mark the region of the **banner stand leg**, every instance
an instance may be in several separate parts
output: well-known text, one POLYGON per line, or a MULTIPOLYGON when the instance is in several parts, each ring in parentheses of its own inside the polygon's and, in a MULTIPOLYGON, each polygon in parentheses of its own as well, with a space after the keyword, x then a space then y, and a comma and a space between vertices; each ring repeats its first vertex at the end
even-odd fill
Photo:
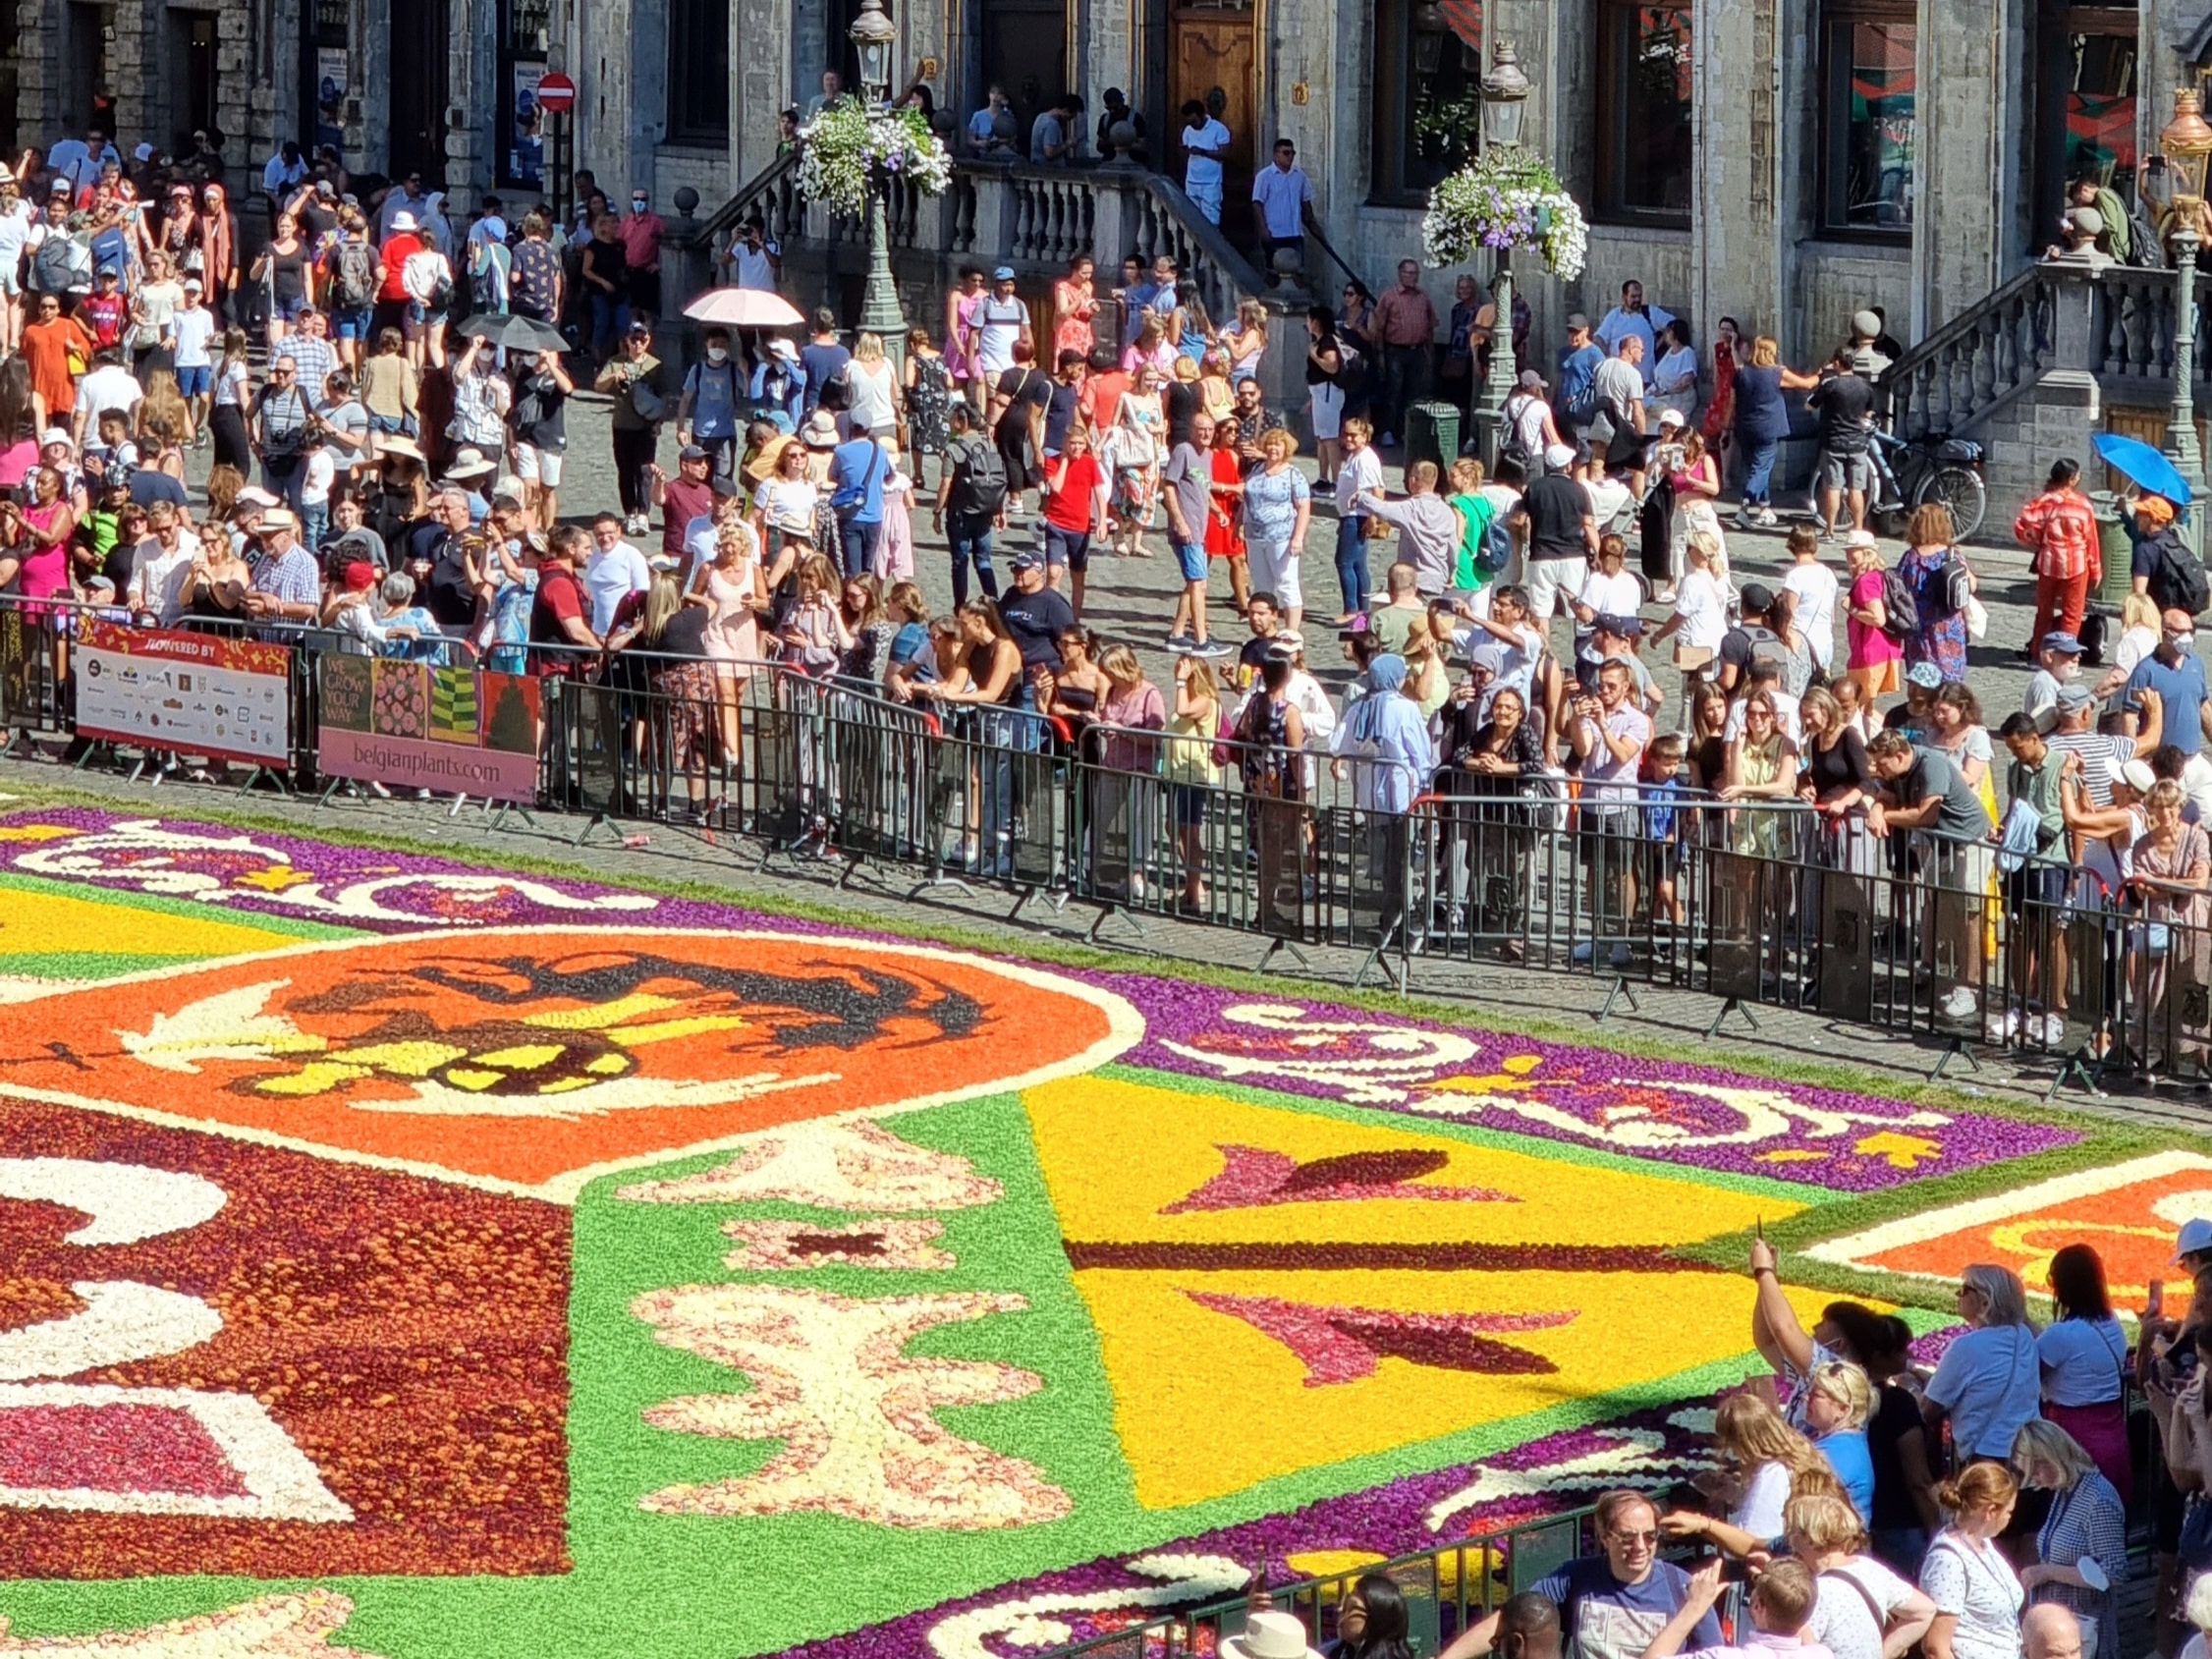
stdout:
POLYGON ((1939 1057, 1929 1075, 1931 1081, 1940 1079, 1953 1059, 1962 1057, 1972 1071, 1977 1073, 1984 1069, 1968 1047, 1966 1038, 1955 1034, 1948 1037, 1944 1053, 1939 1057))
POLYGON ((1286 937, 1279 936, 1270 940, 1268 947, 1253 971, 1264 972, 1279 952, 1288 952, 1301 968, 1311 970, 1312 964, 1297 943, 1286 937))
POLYGON ((573 838, 572 846, 580 847, 583 846, 594 829, 604 827, 621 838, 612 821, 605 812, 594 811, 579 833, 573 838))
POLYGON ((485 829, 496 832, 503 828, 510 813, 519 816, 526 826, 534 829, 537 823, 529 809, 516 802, 502 802, 495 803, 486 802, 489 809, 485 829))
POLYGON ((1728 996, 1703 1034, 1708 1043, 1718 1034, 1723 1023, 1731 1013, 1739 1015, 1751 1031, 1756 1032, 1761 1028, 1749 1009, 1737 996, 1728 996))
POLYGON ((2103 1097, 2102 1078, 2109 1056, 2090 1057, 2085 1050, 2078 1050, 2065 1058, 2043 1098, 2047 1103, 2053 1101, 2070 1079, 2077 1078, 2084 1091, 2099 1098, 2103 1097))
POLYGON ((1602 1024, 1612 1014, 1618 1001, 1625 999, 1631 1012, 1640 1013, 1640 1005, 1626 976, 1617 974, 1612 977, 1609 989, 1603 1003, 1593 1017, 1594 1023, 1602 1024))
POLYGON ((956 889, 965 897, 971 899, 977 897, 974 888, 965 881, 952 875, 939 873, 930 876, 915 884, 907 895, 910 902, 926 892, 942 888, 956 889))

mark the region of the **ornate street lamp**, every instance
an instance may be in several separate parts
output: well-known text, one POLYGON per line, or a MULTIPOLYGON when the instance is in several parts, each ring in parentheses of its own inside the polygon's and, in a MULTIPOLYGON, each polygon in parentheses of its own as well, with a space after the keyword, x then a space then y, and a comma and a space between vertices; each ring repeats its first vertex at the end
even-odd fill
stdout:
MULTIPOLYGON (((871 168, 867 194, 866 224, 867 267, 859 327, 880 337, 896 368, 903 370, 906 328, 890 264, 888 210, 890 181, 880 168, 871 168)), ((849 31, 858 61, 862 100, 871 118, 886 112, 890 97, 893 48, 897 30, 881 0, 864 0, 849 31)))
POLYGON ((2160 135, 2161 153, 2148 159, 2143 178, 2143 191, 2159 209, 2174 255, 2177 281, 2172 402, 2165 448, 2193 491, 2201 496, 2204 489, 2203 462, 2194 424, 2193 398, 2196 265, 2202 244, 2207 164, 2212 161, 2212 128, 2201 115, 2199 91, 2185 85, 2175 91, 2175 116, 2160 135))
MULTIPOLYGON (((1502 442, 1505 405, 1518 384, 1519 368, 1513 343, 1511 248, 1500 249, 1492 286, 1493 329, 1489 365, 1472 415, 1486 469, 1494 474, 1502 442)), ((1520 67, 1512 40, 1500 37, 1494 45, 1492 67, 1482 83, 1482 136, 1485 146, 1518 146, 1531 83, 1520 67)))

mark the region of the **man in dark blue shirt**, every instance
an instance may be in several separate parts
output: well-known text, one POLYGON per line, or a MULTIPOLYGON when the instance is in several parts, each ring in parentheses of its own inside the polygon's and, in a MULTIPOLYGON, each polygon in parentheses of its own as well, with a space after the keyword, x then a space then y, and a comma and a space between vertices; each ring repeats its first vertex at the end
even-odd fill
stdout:
POLYGON ((2186 612, 2170 609, 2162 613, 2160 644, 2136 665, 2123 691, 2121 706, 2124 733, 2131 737, 2137 734, 2142 707, 2138 694, 2145 687, 2155 692, 2163 706, 2163 742, 2193 757, 2200 751, 2207 735, 2212 735, 2212 716, 2206 712, 2206 679, 2202 663, 2194 653, 2194 621, 2186 612))
POLYGON ((822 389, 833 379, 842 377, 851 360, 851 353, 838 341, 836 315, 828 306, 822 306, 813 313, 814 336, 800 354, 805 379, 803 396, 805 413, 810 414, 820 402, 822 389))

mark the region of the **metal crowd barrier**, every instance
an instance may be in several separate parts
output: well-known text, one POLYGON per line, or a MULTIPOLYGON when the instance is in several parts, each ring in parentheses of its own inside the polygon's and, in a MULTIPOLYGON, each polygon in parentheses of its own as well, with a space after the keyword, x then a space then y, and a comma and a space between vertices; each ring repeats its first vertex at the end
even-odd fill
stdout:
POLYGON ((1581 1507, 1471 1535, 1426 1552, 1360 1566, 1338 1574, 1301 1579, 1169 1613, 1054 1648, 1048 1659, 1209 1659, 1224 1639, 1241 1633, 1251 1611, 1264 1605, 1296 1614, 1307 1628, 1309 1645, 1320 1650, 1336 1639, 1338 1610, 1360 1576, 1384 1574, 1398 1585, 1407 1606, 1409 1645, 1415 1654, 1436 1655, 1463 1631, 1572 1560, 1596 1554, 1595 1508, 1581 1507))
MULTIPOLYGON (((580 841, 598 824, 674 823, 759 842, 767 855, 829 859, 845 881, 868 866, 1013 896, 1015 914, 1037 897, 1097 907, 1093 926, 1166 915, 1268 938, 1269 952, 1347 946, 1402 986, 1420 965, 1505 962, 1591 978, 1603 991, 1600 1020, 1647 986, 1699 991, 1720 999, 1711 1026, 1775 1006, 1946 1043, 1938 1071, 1984 1041, 2062 1060, 2058 1079, 2094 1082, 2116 1068, 2190 1082, 2212 1078, 2212 930, 2154 895, 2106 891, 2084 870, 2034 858, 2009 874, 1989 844, 1960 845, 1923 831, 1877 838, 1860 815, 1831 819, 1798 801, 1726 802, 1674 787, 1591 785, 1556 773, 1497 782, 1449 766, 1413 780, 1379 762, 1192 736, 1071 724, 1026 708, 896 699, 883 686, 808 676, 783 666, 529 645, 526 665, 542 676, 535 806, 581 817, 580 841)), ((40 753, 74 736, 68 645, 78 608, 0 595, 0 726, 40 753)), ((253 625, 245 631, 292 645, 292 785, 313 786, 323 663, 360 643, 323 629, 253 625)))

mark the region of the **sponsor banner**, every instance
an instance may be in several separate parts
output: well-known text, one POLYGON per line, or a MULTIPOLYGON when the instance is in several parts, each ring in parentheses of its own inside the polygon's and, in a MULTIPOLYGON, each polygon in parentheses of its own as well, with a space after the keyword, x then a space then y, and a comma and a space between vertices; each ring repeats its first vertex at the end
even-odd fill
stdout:
POLYGON ((539 686, 533 678, 391 659, 327 654, 320 663, 321 683, 318 768, 325 776, 468 795, 484 800, 529 802, 536 797, 539 686))
POLYGON ((74 652, 78 733, 195 755, 285 765, 290 757, 289 647, 198 633, 133 629, 88 617, 81 625, 74 652))

